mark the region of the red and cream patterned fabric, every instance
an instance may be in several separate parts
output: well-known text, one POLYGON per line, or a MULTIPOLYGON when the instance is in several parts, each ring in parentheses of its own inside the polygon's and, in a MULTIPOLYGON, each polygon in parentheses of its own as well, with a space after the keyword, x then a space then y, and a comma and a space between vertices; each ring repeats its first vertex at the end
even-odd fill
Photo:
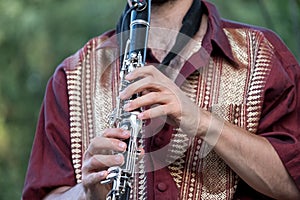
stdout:
MULTIPOLYGON (((286 47, 275 34, 267 30, 223 20, 219 16, 214 6, 207 2, 203 1, 208 19, 208 28, 201 44, 201 48, 189 57, 180 70, 180 76, 175 77, 175 82, 197 105, 212 112, 219 117, 251 132, 267 138, 275 148, 289 173, 300 189, 300 131, 299 79, 300 71, 298 63, 286 47)), ((50 191, 60 186, 73 186, 81 181, 81 164, 82 156, 91 139, 108 127, 107 116, 114 108, 118 85, 118 71, 119 67, 115 32, 111 31, 91 40, 78 52, 63 62, 58 68, 49 82, 42 107, 23 193, 23 199, 41 199, 50 191)), ((135 191, 140 193, 137 198, 162 199, 268 199, 252 189, 245 183, 215 154, 211 147, 196 138, 189 138, 180 130, 153 120, 147 128, 145 134, 154 135, 146 139, 145 150, 147 155, 145 168, 140 168, 146 172, 147 180, 146 185, 140 185, 135 191)), ((149 50, 147 59, 149 63, 157 62, 149 50)), ((140 179, 144 178, 142 173, 140 179)))

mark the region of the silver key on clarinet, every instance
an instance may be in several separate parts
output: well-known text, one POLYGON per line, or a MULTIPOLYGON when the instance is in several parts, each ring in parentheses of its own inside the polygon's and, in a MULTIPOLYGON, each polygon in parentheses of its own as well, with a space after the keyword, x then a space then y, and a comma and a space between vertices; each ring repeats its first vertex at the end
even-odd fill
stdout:
MULTIPOLYGON (((131 100, 121 100, 117 96, 116 103, 116 107, 109 117, 109 123, 111 127, 120 128, 130 131, 130 137, 127 142, 127 149, 124 155, 125 161, 122 166, 115 166, 108 169, 109 174, 105 180, 101 181, 101 184, 112 184, 112 188, 109 192, 106 197, 107 200, 129 200, 135 173, 136 163, 141 152, 138 148, 138 139, 141 135, 143 122, 138 118, 138 114, 141 112, 141 108, 131 112, 127 112, 123 109, 125 104, 131 100)), ((146 58, 146 52, 150 22, 151 0, 131 0, 132 6, 127 13, 131 14, 129 38, 126 45, 122 66, 120 72, 120 81, 119 92, 121 92, 131 83, 125 79, 125 76, 137 68, 144 66, 146 58)), ((135 94, 131 99, 137 98, 140 94, 135 94)))

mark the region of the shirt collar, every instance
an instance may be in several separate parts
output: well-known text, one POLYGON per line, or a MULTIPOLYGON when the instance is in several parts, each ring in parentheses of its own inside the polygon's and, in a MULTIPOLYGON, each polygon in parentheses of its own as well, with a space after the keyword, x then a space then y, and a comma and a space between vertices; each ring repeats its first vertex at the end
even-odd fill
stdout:
MULTIPOLYGON (((213 4, 206 1, 202 0, 202 5, 205 13, 208 17, 208 28, 206 33, 203 39, 202 45, 206 52, 205 55, 223 54, 228 61, 234 65, 232 66, 238 66, 238 65, 233 55, 230 43, 223 29, 223 22, 216 8, 213 4)), ((97 47, 97 49, 106 47, 117 48, 117 36, 114 31, 110 31, 105 33, 102 37, 105 41, 97 47)), ((203 58, 203 53, 199 52, 198 54, 203 58)))
POLYGON ((204 13, 207 14, 208 18, 208 29, 203 41, 202 45, 210 55, 212 55, 216 53, 220 54, 221 52, 232 64, 236 65, 237 63, 233 55, 230 43, 223 29, 223 22, 219 15, 218 11, 214 5, 208 2, 204 1, 202 1, 205 10, 204 13))
POLYGON ((176 84, 181 86, 188 76, 189 76, 195 71, 200 69, 200 68, 208 65, 211 56, 216 55, 220 55, 227 59, 234 67, 238 68, 238 65, 233 55, 230 43, 223 29, 223 22, 220 17, 216 8, 214 5, 205 1, 202 1, 202 5, 204 10, 204 14, 208 15, 208 24, 207 31, 203 39, 202 44, 202 48, 197 52, 191 56, 182 68, 180 72, 175 81, 176 84))
POLYGON ((107 32, 106 32, 99 37, 100 42, 101 41, 96 48, 96 50, 102 49, 105 48, 118 48, 117 35, 115 30, 111 30, 107 32))

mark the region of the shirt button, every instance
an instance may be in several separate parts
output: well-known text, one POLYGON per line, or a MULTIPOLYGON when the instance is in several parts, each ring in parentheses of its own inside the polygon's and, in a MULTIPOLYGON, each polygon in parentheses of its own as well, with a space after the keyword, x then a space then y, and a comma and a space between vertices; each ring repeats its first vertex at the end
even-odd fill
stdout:
POLYGON ((159 137, 155 137, 154 140, 154 145, 157 147, 161 147, 163 144, 163 140, 159 137))
POLYGON ((168 186, 164 183, 158 183, 157 188, 160 192, 165 192, 168 188, 168 186))

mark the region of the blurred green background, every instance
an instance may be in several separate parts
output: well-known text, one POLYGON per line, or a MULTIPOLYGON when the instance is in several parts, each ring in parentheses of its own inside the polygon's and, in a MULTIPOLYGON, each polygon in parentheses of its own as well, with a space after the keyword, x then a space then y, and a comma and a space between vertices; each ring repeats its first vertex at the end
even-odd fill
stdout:
MULTIPOLYGON (((0 0, 0 192, 0 199, 6 200, 20 199, 32 143, 39 111, 47 81, 57 66, 63 59, 72 54, 85 44, 89 39, 102 33, 106 30, 114 27, 126 1, 124 0, 66 0, 62 1, 56 0, 0 0)), ((300 61, 300 0, 232 0, 228 1, 218 0, 212 0, 218 7, 222 16, 230 19, 266 27, 276 31, 300 61)))

